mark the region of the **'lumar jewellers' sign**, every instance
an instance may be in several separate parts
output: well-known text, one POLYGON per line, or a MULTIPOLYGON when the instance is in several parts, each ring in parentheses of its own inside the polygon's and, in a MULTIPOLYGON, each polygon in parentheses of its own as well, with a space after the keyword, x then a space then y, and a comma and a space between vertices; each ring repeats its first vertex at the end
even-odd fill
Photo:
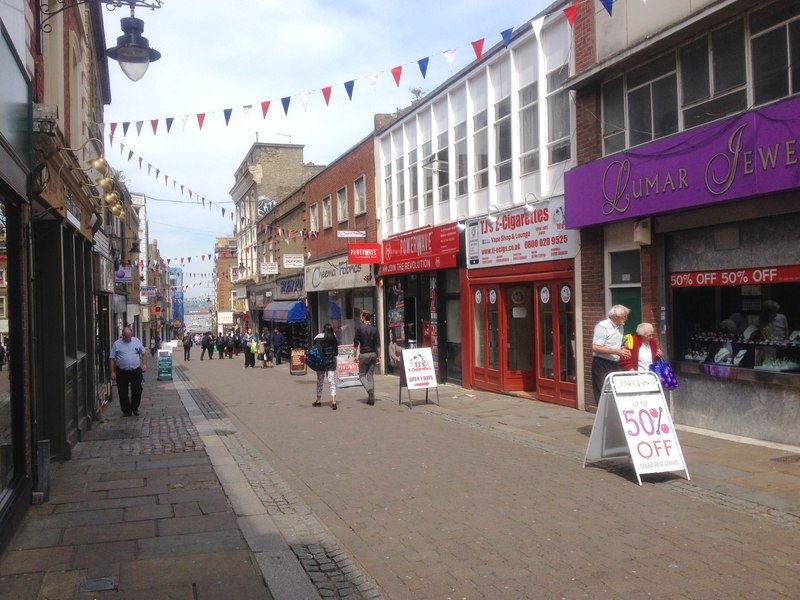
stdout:
POLYGON ((695 129, 590 163, 567 172, 565 176, 566 224, 568 229, 648 216, 779 192, 798 187, 800 180, 800 123, 795 116, 800 113, 800 98, 796 98, 705 127, 695 129))

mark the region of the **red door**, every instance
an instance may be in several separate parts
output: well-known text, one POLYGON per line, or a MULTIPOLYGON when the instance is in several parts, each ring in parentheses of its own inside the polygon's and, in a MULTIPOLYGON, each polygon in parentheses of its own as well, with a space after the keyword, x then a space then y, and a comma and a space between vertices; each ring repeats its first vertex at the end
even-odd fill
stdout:
POLYGON ((577 364, 575 350, 575 322, 573 288, 572 282, 543 282, 536 285, 537 320, 536 351, 536 382, 537 396, 542 400, 572 407, 577 407, 577 395, 576 374, 577 364))

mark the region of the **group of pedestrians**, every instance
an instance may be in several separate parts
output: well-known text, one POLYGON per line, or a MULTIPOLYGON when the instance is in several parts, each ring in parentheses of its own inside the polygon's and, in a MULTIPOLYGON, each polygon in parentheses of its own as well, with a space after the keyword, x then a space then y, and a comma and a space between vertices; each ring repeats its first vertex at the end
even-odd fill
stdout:
POLYGON ((231 359, 243 352, 245 360, 244 368, 255 367, 256 358, 262 363, 262 368, 270 367, 274 364, 280 365, 284 337, 277 327, 271 334, 268 328, 264 328, 260 336, 254 335, 250 327, 243 335, 236 330, 227 333, 219 332, 215 337, 210 331, 203 334, 198 341, 194 334, 187 332, 183 338, 184 360, 188 362, 191 358, 191 349, 199 343, 201 350, 200 360, 208 359, 213 360, 216 353, 219 359, 227 358, 231 359))

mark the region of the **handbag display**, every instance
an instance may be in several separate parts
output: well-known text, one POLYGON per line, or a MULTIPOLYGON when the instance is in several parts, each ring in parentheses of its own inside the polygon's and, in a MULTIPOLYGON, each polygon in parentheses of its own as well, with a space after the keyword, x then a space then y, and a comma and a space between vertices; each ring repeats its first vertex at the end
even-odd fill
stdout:
POLYGON ((657 374, 661 382, 662 386, 665 390, 671 390, 677 388, 679 384, 677 379, 670 364, 664 362, 658 357, 650 366, 650 370, 657 374))

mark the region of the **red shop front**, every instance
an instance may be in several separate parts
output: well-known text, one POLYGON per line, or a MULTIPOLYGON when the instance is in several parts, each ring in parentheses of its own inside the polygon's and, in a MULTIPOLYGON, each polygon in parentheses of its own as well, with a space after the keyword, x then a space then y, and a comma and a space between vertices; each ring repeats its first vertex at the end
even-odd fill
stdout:
POLYGON ((549 402, 577 408, 577 365, 575 339, 575 293, 574 260, 578 246, 578 234, 563 227, 563 201, 540 202, 532 213, 522 209, 498 215, 495 221, 485 218, 467 223, 466 241, 467 269, 462 270, 461 289, 464 348, 465 386, 495 391, 521 394, 549 402))

